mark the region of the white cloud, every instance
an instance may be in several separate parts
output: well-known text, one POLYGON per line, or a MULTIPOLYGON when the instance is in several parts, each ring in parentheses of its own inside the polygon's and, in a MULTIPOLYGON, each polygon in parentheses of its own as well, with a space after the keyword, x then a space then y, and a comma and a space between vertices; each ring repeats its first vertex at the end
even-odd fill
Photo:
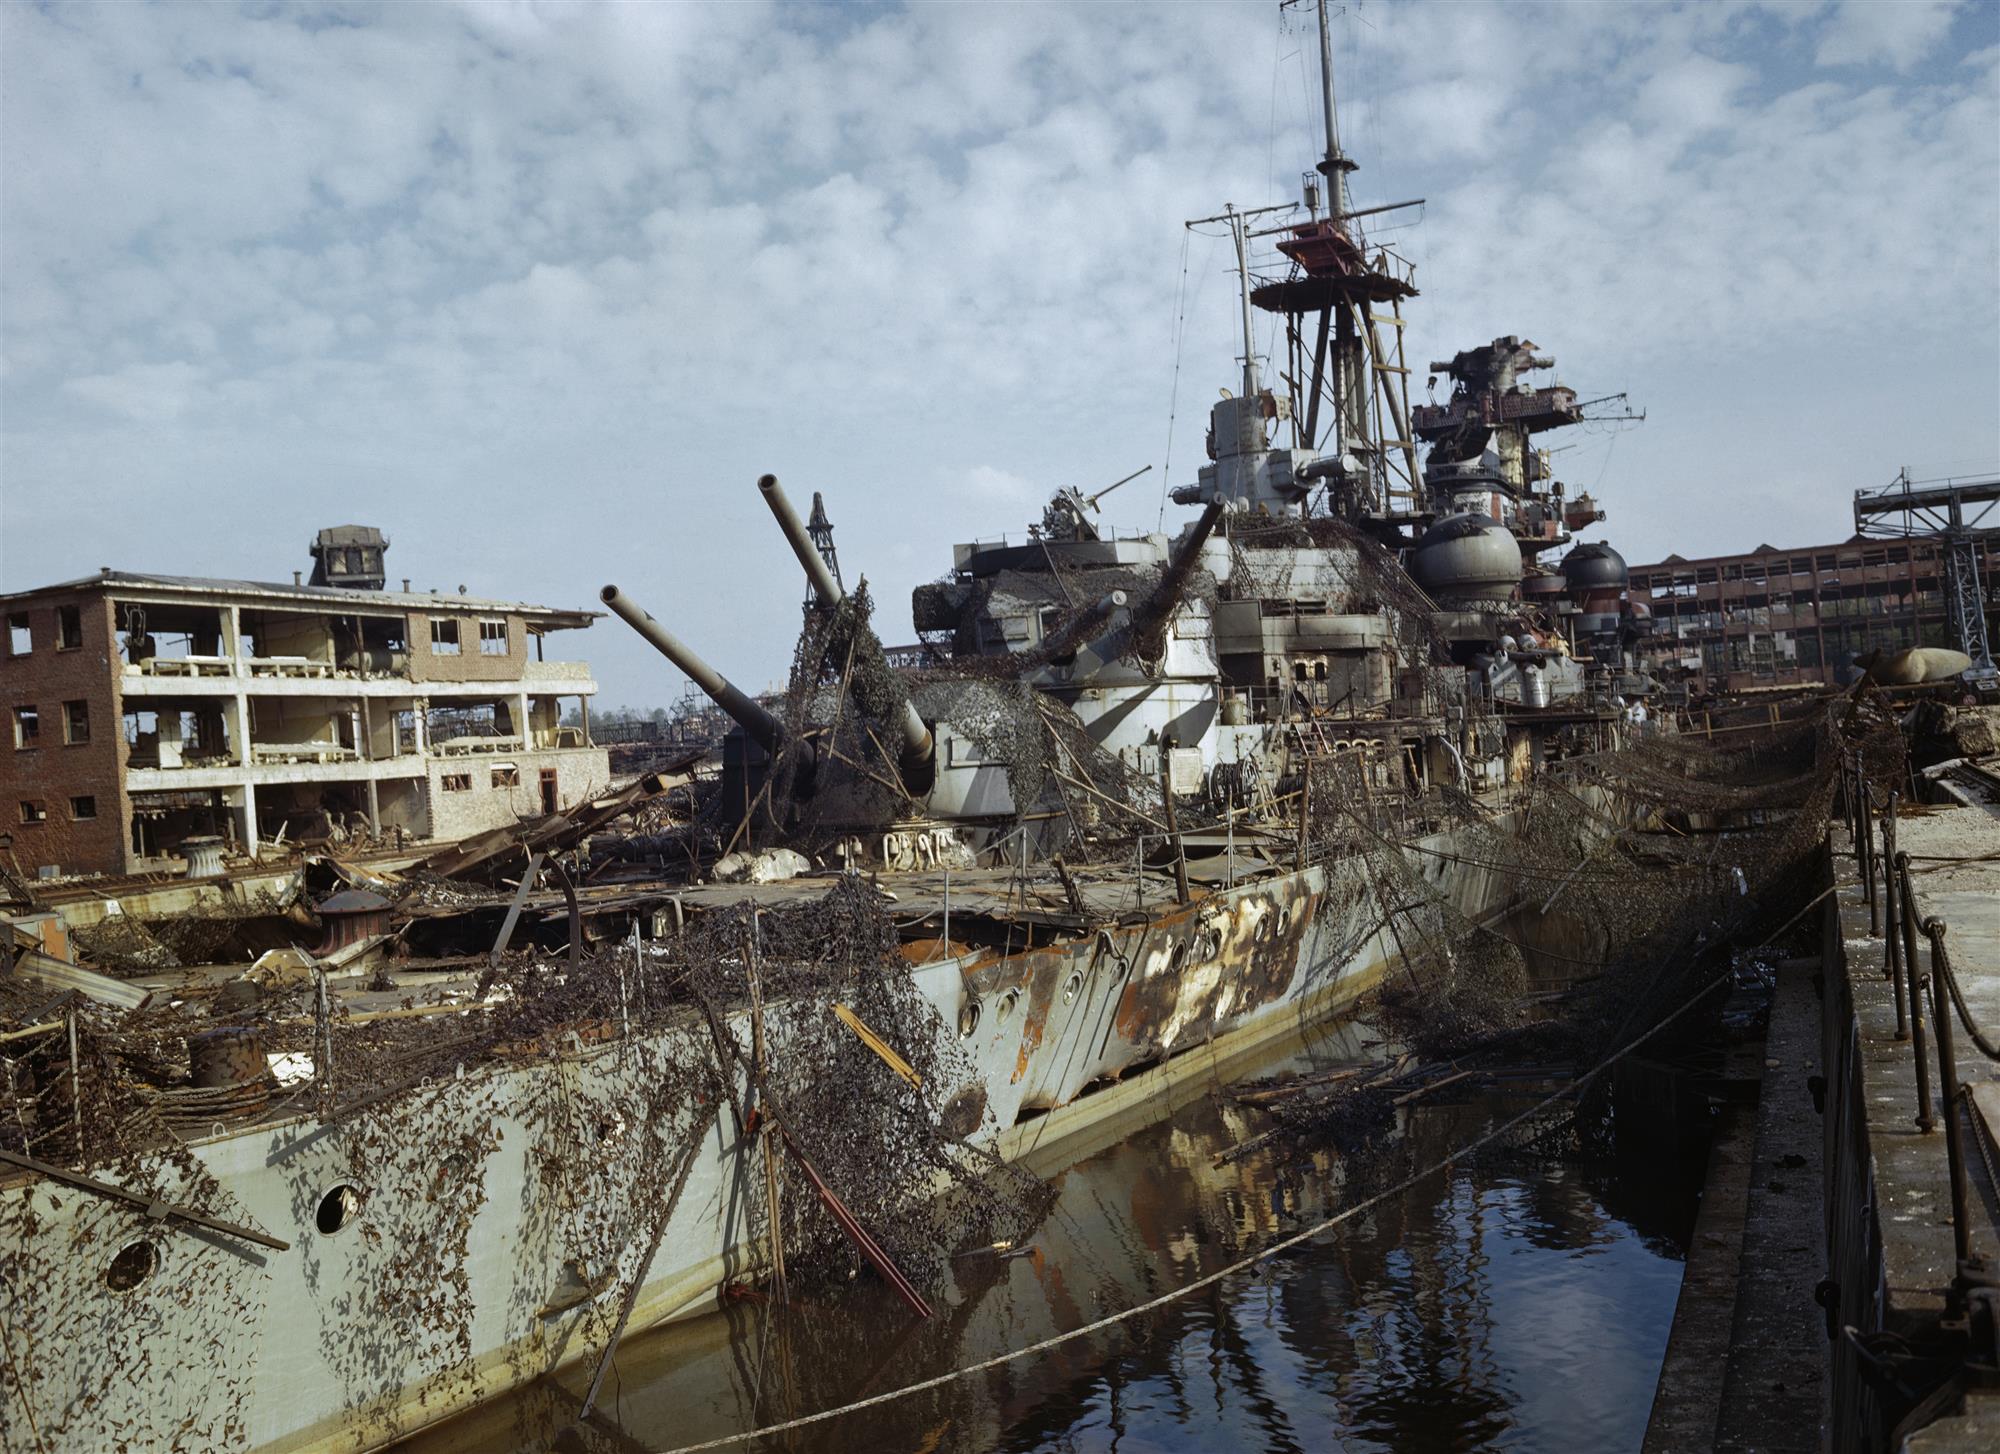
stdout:
POLYGON ((151 424, 173 421, 186 410, 202 383, 202 371, 190 362, 178 361, 156 364, 135 364, 111 373, 91 375, 65 380, 62 387, 75 397, 136 422, 151 424))
POLYGON ((1831 24, 1824 34, 1815 57, 1821 66, 1887 66, 1905 72, 1931 54, 1946 37, 1963 5, 1961 0, 1841 0, 1831 24))
MULTIPOLYGON (((714 6, 391 6, 320 26, 300 12, 181 7, 0 9, 0 341, 8 428, 0 443, 7 580, 120 564, 285 578, 325 499, 390 531, 393 573, 575 603, 616 577, 753 680, 786 660, 797 592, 765 590, 774 539, 749 483, 765 468, 828 496, 849 574, 870 573, 891 631, 909 586, 942 570, 952 541, 1024 526, 1049 490, 1163 464, 1179 301, 1186 310, 1173 463, 1106 501, 1122 524, 1154 525, 1162 486, 1192 479, 1206 400, 1234 374, 1233 290, 1219 250, 1193 238, 1182 299, 1182 219, 1278 199, 1313 157, 1318 81, 1297 22, 1261 2, 1229 6, 915 7, 907 11, 714 6)), ((1919 442, 1956 458, 2000 451, 1989 386, 1999 362, 2000 120, 1993 49, 1966 59, 1905 29, 1875 43, 1890 69, 1812 71, 1846 45, 1855 17, 1749 4, 1637 6, 1395 5, 1340 22, 1343 136, 1360 161, 1358 203, 1429 197, 1421 226, 1385 235, 1420 264, 1409 345, 1424 361, 1508 331, 1535 337, 1578 384, 1633 388, 1655 419, 1619 447, 1600 492, 1632 554, 1838 529, 1839 491, 1893 469, 1919 442), (1775 469, 1831 492, 1825 519, 1788 529, 1801 496, 1755 497, 1775 469)), ((659 669, 609 626, 587 642, 618 697, 640 700, 659 669)))

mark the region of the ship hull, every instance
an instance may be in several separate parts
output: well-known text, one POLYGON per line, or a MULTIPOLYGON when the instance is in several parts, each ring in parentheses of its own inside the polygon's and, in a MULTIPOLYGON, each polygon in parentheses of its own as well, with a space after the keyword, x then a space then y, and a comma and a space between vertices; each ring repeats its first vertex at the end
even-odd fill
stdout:
MULTIPOLYGON (((0 1417, 8 1448, 96 1449, 125 1439, 134 1447, 370 1450, 576 1360, 595 1358, 650 1245, 667 1183, 688 1157, 686 1181, 634 1303, 627 1332, 713 1310, 720 1290, 757 1270, 747 1218, 753 1165, 728 1108, 662 1100, 657 1090, 710 1048, 688 1030, 483 1066, 325 1125, 306 1119, 215 1135, 135 1173, 156 1192, 291 1242, 282 1253, 155 1221, 89 1193, 44 1180, 0 1191, 0 1250, 10 1275, 5 1398, 0 1417), (108 1272, 119 1253, 143 1239, 156 1264, 135 1287, 112 1287, 108 1272)), ((1398 963, 1399 947, 1361 861, 1344 860, 1260 877, 1181 906, 1170 904, 1076 942, 1009 956, 918 965, 911 976, 986 1102, 979 1139, 1006 1158, 1040 1162, 1130 1119, 1132 1110, 1356 1004, 1398 963)), ((1409 862, 1459 914, 1489 923, 1509 910, 1503 876, 1453 857, 1451 833, 1412 844, 1409 862)))

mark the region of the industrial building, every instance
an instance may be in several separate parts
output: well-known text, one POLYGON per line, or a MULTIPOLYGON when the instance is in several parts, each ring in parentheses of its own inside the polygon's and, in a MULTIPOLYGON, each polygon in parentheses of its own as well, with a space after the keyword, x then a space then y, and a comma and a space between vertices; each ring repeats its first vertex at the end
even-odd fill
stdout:
MULTIPOLYGON (((1678 555, 1630 568, 1630 601, 1651 611, 1654 629, 1636 645, 1643 665, 1658 677, 1710 692, 1838 682, 1858 655, 1919 645, 1959 647, 1948 605, 1944 542, 1932 538, 1881 539, 1856 535, 1838 543, 1784 548, 1763 544, 1745 553, 1689 559, 1678 555)), ((1985 531, 1972 540, 1989 640, 2000 633, 2000 592, 1993 567, 1997 532, 1985 531)))
POLYGON ((218 871, 225 855, 252 855, 270 842, 450 840, 558 810, 608 786, 607 753, 590 741, 587 704, 597 687, 585 662, 544 659, 548 633, 587 627, 597 614, 452 594, 385 590, 383 537, 370 527, 341 526, 318 533, 311 580, 283 584, 115 571, 2 596, 0 827, 21 870, 50 874, 218 871))

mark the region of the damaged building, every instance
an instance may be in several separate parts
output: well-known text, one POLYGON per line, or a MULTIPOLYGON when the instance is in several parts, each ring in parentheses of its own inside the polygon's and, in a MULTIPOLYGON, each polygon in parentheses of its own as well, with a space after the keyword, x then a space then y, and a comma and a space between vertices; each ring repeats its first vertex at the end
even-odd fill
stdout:
MULTIPOLYGON (((1650 670, 1664 678, 1686 677, 1706 690, 1737 692, 1852 680, 1856 658, 1871 652, 1962 645, 1949 610, 1943 543, 1923 538, 1894 541, 1855 536, 1840 542, 1781 549, 1764 543, 1743 554, 1692 558, 1676 555, 1630 569, 1630 596, 1650 611, 1653 631, 1639 642, 1639 657, 1650 670)), ((1988 638, 2000 639, 2000 585, 1996 585, 1994 532, 1982 532, 1971 542, 1988 638)))
POLYGON ((384 536, 372 527, 342 526, 318 532, 310 581, 299 570, 288 584, 117 571, 1 596, 0 683, 6 750, 0 753, 0 812, 18 865, 47 874, 219 871, 223 855, 252 855, 273 841, 449 840, 555 811, 608 785, 607 753, 590 740, 587 706, 597 687, 585 662, 545 658, 548 633, 586 628, 598 613, 440 593, 386 590, 384 536))

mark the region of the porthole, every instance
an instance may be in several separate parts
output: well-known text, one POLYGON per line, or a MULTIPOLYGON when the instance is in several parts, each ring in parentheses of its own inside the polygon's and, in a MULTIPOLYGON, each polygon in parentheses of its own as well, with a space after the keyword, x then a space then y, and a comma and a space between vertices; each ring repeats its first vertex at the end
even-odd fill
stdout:
POLYGON ((350 1224, 359 1215, 362 1199, 360 1191, 352 1185, 342 1184, 330 1189, 319 1202, 315 1218, 317 1229, 323 1234, 332 1235, 350 1224))
POLYGON ((159 1253, 153 1243, 142 1239, 128 1244, 113 1257, 105 1272, 105 1283, 111 1290, 123 1292, 134 1289, 150 1278, 159 1266, 159 1253))
POLYGON ((1291 925, 1291 917, 1289 908, 1280 909, 1276 923, 1276 935, 1281 938, 1287 934, 1291 925))
POLYGON ((958 1032, 961 1039, 969 1039, 976 1033, 981 1017, 980 1002, 976 999, 969 997, 959 1011, 958 1020, 958 1032))
POLYGON ((1018 990, 1009 990, 1001 998, 998 1005, 996 1015, 996 1026, 1005 1026, 1010 1018, 1019 998, 1018 990))
POLYGON ((1082 986, 1082 976, 1080 972, 1073 972, 1065 984, 1063 991, 1063 998, 1066 1005, 1074 1002, 1082 986))

